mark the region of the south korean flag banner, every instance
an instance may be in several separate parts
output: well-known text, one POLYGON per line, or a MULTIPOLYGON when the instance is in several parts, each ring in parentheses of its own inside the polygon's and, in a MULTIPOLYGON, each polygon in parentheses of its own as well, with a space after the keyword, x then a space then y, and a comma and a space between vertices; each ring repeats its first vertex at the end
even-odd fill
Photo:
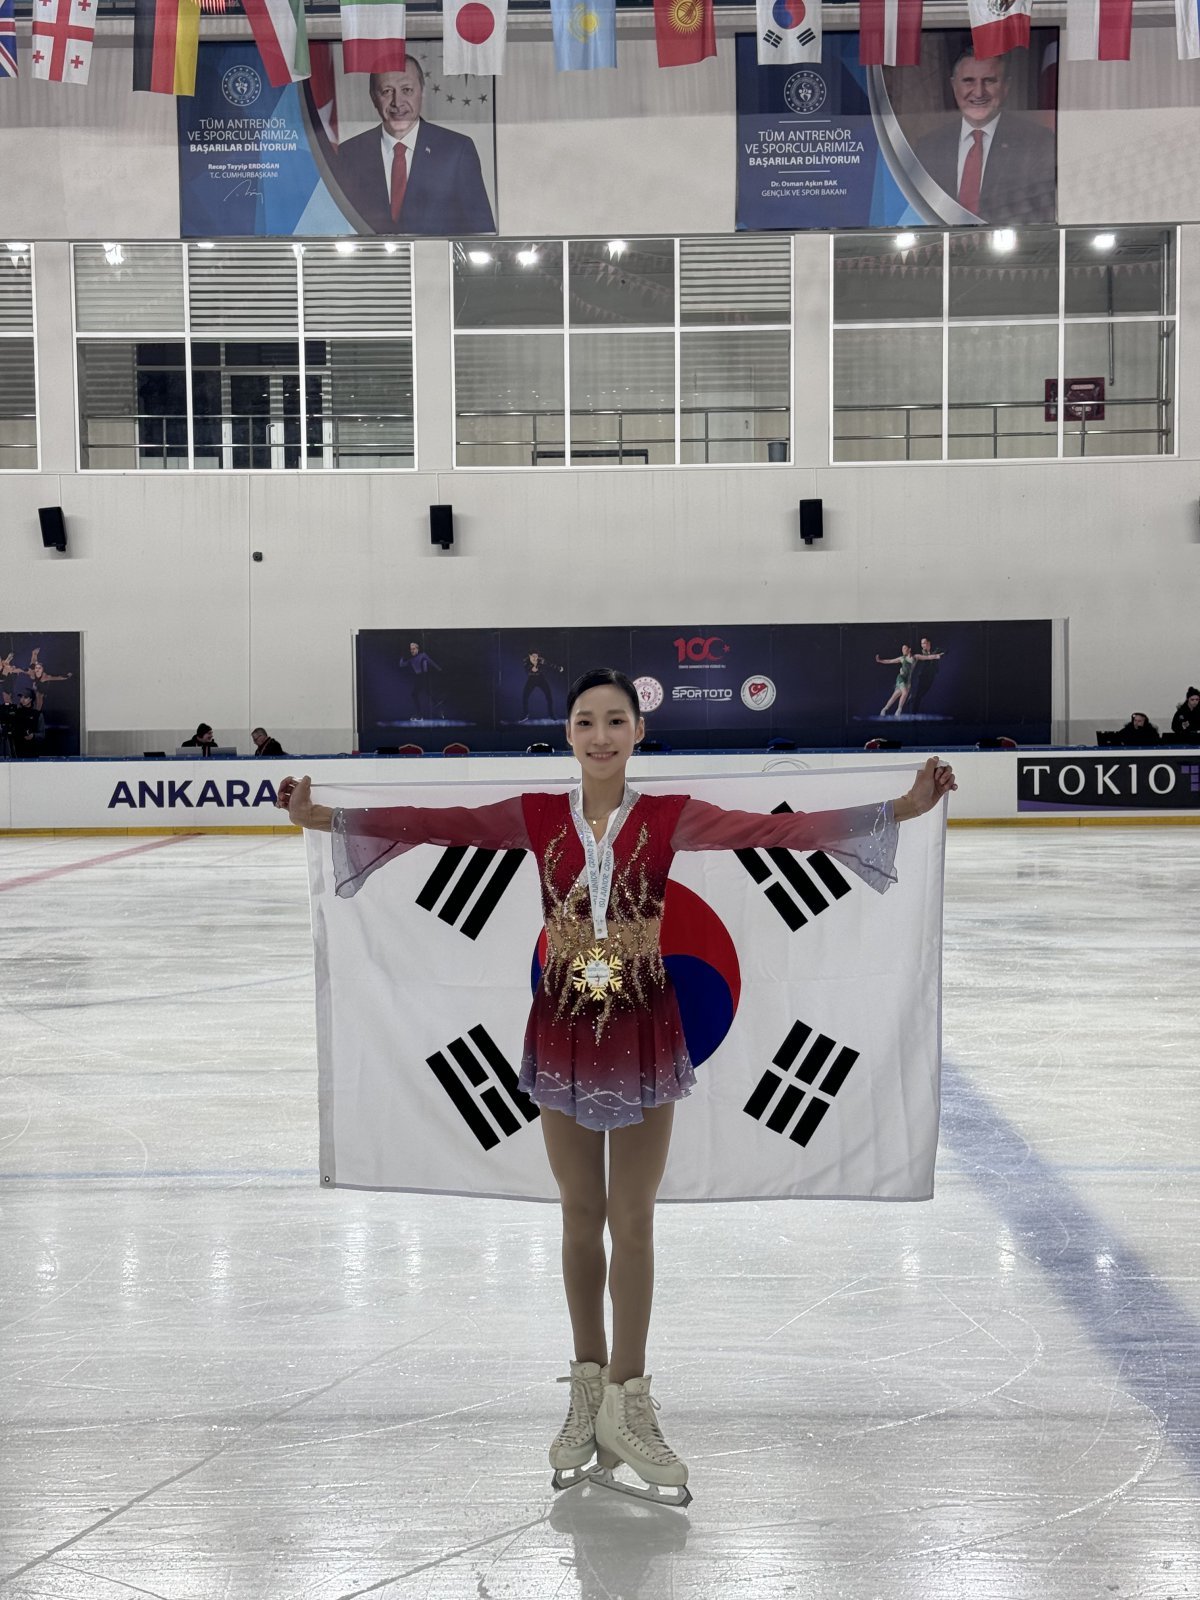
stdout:
MULTIPOLYGON (((662 1199, 679 1201, 819 1197, 917 1199, 932 1197, 939 1114, 941 934, 945 806, 900 827, 896 882, 880 895, 829 854, 770 848, 676 854, 664 909, 662 947, 696 1073, 696 1087, 677 1107, 662 1199)), ((539 1109, 516 1087, 542 921, 537 862, 526 850, 420 846, 387 860, 351 898, 335 898, 330 836, 312 831, 307 836, 316 959, 321 1183, 330 1186, 558 1201, 538 1123, 539 1109)), ((893 768, 631 781, 640 792, 683 793, 736 811, 824 810, 881 801, 909 787, 911 769, 893 768)), ((482 805, 513 796, 512 784, 320 785, 319 802, 335 806, 482 805)))
POLYGON ((820 0, 757 0, 758 47, 757 58, 760 65, 773 64, 820 63, 822 55, 822 8, 820 0))

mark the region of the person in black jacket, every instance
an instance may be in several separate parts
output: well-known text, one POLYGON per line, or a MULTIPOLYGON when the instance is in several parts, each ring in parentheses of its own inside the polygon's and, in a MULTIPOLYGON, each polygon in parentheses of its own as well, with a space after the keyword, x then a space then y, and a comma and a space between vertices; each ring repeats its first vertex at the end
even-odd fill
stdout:
POLYGON ((256 757, 281 757, 287 754, 283 750, 278 740, 268 734, 264 728, 256 727, 252 732, 251 736, 256 748, 255 753, 256 757))
POLYGON ((1124 745, 1135 746, 1158 745, 1161 741, 1159 731, 1144 712, 1133 712, 1129 721, 1119 732, 1117 736, 1118 742, 1124 745))
POLYGON ((1177 707, 1172 720, 1171 731, 1175 739, 1182 743, 1193 744, 1200 744, 1200 689, 1189 685, 1184 699, 1177 707))

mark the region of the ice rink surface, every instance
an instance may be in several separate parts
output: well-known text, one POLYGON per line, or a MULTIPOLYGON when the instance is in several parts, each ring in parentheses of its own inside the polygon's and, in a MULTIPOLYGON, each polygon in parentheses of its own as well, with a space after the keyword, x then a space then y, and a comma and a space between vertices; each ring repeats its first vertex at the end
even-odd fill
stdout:
POLYGON ((554 1206, 318 1189, 312 962, 302 848, 296 837, 0 838, 0 1238, 0 1600, 350 1600, 997 1600, 1193 1600, 1200 1595, 1200 833, 1188 827, 954 831, 947 866, 944 1112, 937 1198, 928 1205, 784 1202, 659 1207, 651 1368, 665 1435, 690 1465, 695 1502, 684 1512, 644 1506, 593 1486, 552 1495, 545 1453, 564 1416, 569 1343, 554 1206))

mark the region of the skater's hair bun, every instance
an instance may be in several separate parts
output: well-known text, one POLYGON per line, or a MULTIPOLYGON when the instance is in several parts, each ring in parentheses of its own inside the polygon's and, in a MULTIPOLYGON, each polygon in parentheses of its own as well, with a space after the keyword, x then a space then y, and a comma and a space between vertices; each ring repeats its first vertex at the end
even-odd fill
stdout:
POLYGON ((607 685, 613 686, 620 690, 629 701, 635 720, 643 716, 637 689, 627 675, 615 669, 607 668, 596 668, 584 673, 573 682, 567 696, 566 716, 569 722, 575 702, 581 695, 594 688, 607 685))

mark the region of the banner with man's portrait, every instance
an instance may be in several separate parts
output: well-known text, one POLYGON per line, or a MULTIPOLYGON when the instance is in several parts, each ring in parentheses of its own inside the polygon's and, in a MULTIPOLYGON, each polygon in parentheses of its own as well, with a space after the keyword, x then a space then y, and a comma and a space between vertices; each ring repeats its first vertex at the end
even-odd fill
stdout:
POLYGON ((903 67, 861 66, 858 33, 824 33, 822 61, 808 65, 758 65, 756 36, 739 34, 736 41, 738 172, 736 223, 738 230, 828 230, 845 228, 1049 224, 1056 221, 1056 133, 1058 29, 1033 28, 1030 47, 985 60, 975 57, 969 30, 923 31, 920 65, 903 67))
POLYGON ((201 44, 194 96, 178 98, 181 238, 377 235, 456 237, 497 232, 493 78, 443 75, 441 41, 414 41, 404 72, 345 74, 340 43, 311 42, 312 77, 280 88, 270 86, 257 49, 250 39, 201 44))

